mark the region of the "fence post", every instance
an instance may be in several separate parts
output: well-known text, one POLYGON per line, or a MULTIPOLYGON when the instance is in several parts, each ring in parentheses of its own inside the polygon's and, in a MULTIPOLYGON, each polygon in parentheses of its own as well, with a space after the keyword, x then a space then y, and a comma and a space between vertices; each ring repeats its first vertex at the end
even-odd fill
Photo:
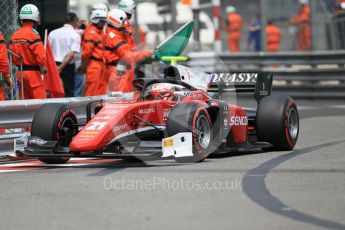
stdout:
POLYGON ((200 8, 199 0, 192 0, 191 8, 192 8, 194 24, 194 29, 193 31, 194 35, 193 40, 194 38, 193 49, 195 51, 200 51, 201 46, 200 45, 200 8))
POLYGON ((221 15, 220 0, 212 0, 213 6, 213 21, 215 29, 215 38, 214 49, 216 53, 221 53, 222 49, 221 36, 221 28, 220 23, 221 25, 220 19, 221 21, 221 15))
POLYGON ((267 20, 266 16, 267 14, 266 9, 267 3, 266 5, 266 0, 261 0, 260 3, 260 12, 261 30, 261 46, 262 50, 261 51, 265 52, 266 50, 266 24, 267 20))

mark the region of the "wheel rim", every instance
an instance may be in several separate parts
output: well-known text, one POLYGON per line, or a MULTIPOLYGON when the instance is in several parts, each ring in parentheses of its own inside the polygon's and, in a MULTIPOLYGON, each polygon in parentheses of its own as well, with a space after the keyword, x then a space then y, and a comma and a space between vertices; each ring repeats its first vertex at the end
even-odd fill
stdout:
POLYGON ((202 115, 200 116, 199 116, 196 122, 196 133, 198 141, 199 144, 202 149, 206 150, 209 146, 211 137, 210 130, 211 130, 210 125, 207 118, 203 115, 202 115))
POLYGON ((288 128, 290 136, 293 140, 297 138, 299 126, 298 116, 297 112, 295 108, 291 108, 288 115, 288 128))
POLYGON ((63 122, 59 131, 59 140, 61 145, 67 148, 72 140, 72 139, 75 134, 75 123, 73 119, 69 117, 67 117, 63 122))

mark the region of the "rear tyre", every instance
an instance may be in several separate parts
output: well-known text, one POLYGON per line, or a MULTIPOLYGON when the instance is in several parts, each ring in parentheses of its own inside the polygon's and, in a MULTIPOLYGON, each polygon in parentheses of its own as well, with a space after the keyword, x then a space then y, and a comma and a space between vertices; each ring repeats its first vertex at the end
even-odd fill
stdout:
POLYGON ((276 97, 270 96, 262 99, 259 103, 258 111, 257 112, 256 125, 258 140, 272 144, 275 150, 283 150, 285 151, 292 150, 295 146, 297 142, 299 133, 299 116, 296 103, 294 101, 291 97, 282 96, 276 97))
MULTIPOLYGON (((48 141, 59 141, 59 145, 63 147, 68 147, 73 137, 77 134, 78 130, 77 123, 78 125, 77 119, 75 114, 68 106, 60 104, 47 104, 43 105, 35 115, 33 120, 32 127, 31 136, 36 136, 48 141)), ((45 158, 43 157, 38 159, 44 163, 51 164, 62 164, 67 162, 70 158, 60 157, 45 158)))
POLYGON ((190 157, 179 158, 175 158, 176 161, 182 163, 189 163, 200 162, 204 160, 211 152, 213 134, 212 133, 212 123, 209 115, 206 109, 200 105, 196 103, 189 103, 187 104, 178 104, 172 108, 168 115, 167 126, 167 133, 169 137, 177 134, 183 132, 191 132, 193 137, 193 150, 194 156, 190 157))

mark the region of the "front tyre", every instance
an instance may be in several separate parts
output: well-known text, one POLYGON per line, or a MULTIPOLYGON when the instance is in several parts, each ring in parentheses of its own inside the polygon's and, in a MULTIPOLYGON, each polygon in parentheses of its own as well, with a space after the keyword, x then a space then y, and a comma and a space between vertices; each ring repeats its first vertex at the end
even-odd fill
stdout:
MULTIPOLYGON (((36 136, 48 141, 58 141, 60 147, 68 147, 73 137, 77 134, 78 130, 78 124, 76 116, 74 112, 68 106, 60 104, 47 104, 40 107, 40 109, 36 113, 33 120, 32 127, 31 136, 36 136)), ((43 157, 38 159, 44 163, 51 164, 62 164, 67 162, 70 158, 60 157, 43 157)))
POLYGON ((196 103, 188 103, 186 104, 178 104, 172 108, 168 115, 167 126, 167 133, 169 137, 177 134, 183 132, 191 132, 193 137, 193 156, 191 157, 175 158, 176 161, 182 163, 189 163, 200 162, 204 160, 211 152, 213 134, 212 136, 212 123, 209 115, 206 109, 200 105, 196 103))
POLYGON ((262 99, 259 103, 257 114, 256 126, 258 139, 260 141, 268 142, 273 145, 275 149, 288 151, 293 149, 297 143, 299 132, 299 116, 296 103, 291 97, 283 96, 276 97, 270 96, 262 99))

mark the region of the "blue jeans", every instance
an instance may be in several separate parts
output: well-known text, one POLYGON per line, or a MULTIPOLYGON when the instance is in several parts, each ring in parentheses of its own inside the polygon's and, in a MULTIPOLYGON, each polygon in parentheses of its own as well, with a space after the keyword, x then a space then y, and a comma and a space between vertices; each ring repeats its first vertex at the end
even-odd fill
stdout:
POLYGON ((85 87, 84 78, 85 78, 84 75, 76 72, 75 75, 75 82, 74 95, 72 96, 76 97, 80 97, 83 96, 84 92, 84 85, 85 87))

